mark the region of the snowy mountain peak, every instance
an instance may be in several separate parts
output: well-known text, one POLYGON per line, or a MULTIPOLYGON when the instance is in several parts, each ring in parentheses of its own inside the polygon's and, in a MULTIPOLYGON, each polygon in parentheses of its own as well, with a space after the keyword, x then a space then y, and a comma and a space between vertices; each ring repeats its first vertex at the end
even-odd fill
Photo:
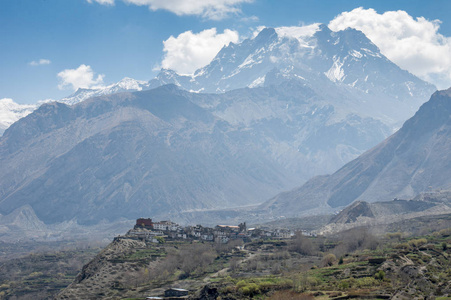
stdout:
POLYGON ((251 40, 254 40, 256 43, 265 42, 271 39, 273 39, 277 37, 277 33, 275 29, 273 28, 263 28, 256 37, 255 37, 251 40))
MULTIPOLYGON (((127 77, 126 77, 116 83, 114 83, 107 86, 93 89, 81 88, 77 89, 73 94, 57 101, 69 105, 73 105, 81 102, 89 98, 94 97, 128 91, 132 92, 145 90, 151 88, 150 82, 137 80, 127 77)), ((41 101, 37 104, 25 105, 15 103, 12 99, 6 98, 0 100, 0 136, 2 136, 4 131, 13 123, 29 114, 38 108, 41 104, 49 102, 50 100, 41 101)))
MULTIPOLYGON (((288 27, 264 28, 254 37, 237 44, 232 43, 222 48, 213 60, 206 66, 197 70, 192 76, 181 75, 169 70, 163 70, 154 81, 153 85, 173 83, 188 91, 197 91, 218 93, 245 87, 269 86, 276 83, 267 80, 267 74, 276 69, 282 73, 272 78, 281 78, 298 80, 307 78, 310 84, 316 84, 324 80, 328 80, 334 84, 343 84, 359 93, 380 93, 395 86, 428 86, 434 88, 407 72, 402 70, 382 55, 377 47, 360 31, 348 28, 342 31, 334 32, 323 24, 317 23, 300 27, 288 27)), ((403 99, 411 97, 410 91, 407 87, 401 92, 389 91, 399 93, 394 98, 403 99)), ((423 99, 427 99, 427 93, 425 95, 423 99)))
POLYGON ((69 96, 58 101, 69 105, 73 105, 83 101, 89 98, 121 92, 130 91, 139 91, 151 88, 150 87, 150 83, 146 81, 142 81, 133 79, 128 77, 126 77, 118 82, 107 86, 93 89, 87 89, 79 88, 76 92, 69 96))
POLYGON ((125 77, 117 83, 109 86, 111 88, 115 86, 126 90, 133 90, 140 91, 144 88, 142 87, 145 86, 149 83, 146 81, 142 81, 127 77, 125 77))
POLYGON ((163 70, 152 82, 153 86, 171 83, 189 91, 212 93, 220 93, 246 87, 251 88, 276 86, 289 81, 309 89, 309 93, 322 100, 331 98, 337 111, 336 120, 343 120, 351 112, 362 117, 373 117, 393 128, 399 128, 403 121, 410 117, 429 96, 435 90, 434 86, 423 81, 408 72, 401 69, 385 57, 376 46, 360 31, 351 28, 335 32, 323 24, 315 24, 299 27, 286 27, 264 28, 254 37, 235 44, 231 43, 227 46, 223 47, 209 64, 199 69, 192 76, 180 75, 170 70, 163 70), (343 112, 338 113, 338 105, 343 106, 343 112))

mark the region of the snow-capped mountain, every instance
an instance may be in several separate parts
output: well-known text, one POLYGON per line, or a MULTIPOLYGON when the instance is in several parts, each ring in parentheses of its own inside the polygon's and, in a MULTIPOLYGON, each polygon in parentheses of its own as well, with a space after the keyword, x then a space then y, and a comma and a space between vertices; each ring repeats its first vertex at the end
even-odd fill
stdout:
POLYGON ((334 108, 343 110, 336 115, 341 120, 351 112, 362 116, 375 118, 396 129, 424 103, 435 89, 433 85, 426 83, 406 71, 402 70, 380 53, 379 49, 361 32, 354 29, 333 32, 326 26, 319 23, 307 26, 294 27, 265 28, 254 38, 245 40, 239 44, 231 43, 223 48, 208 65, 196 71, 192 76, 180 75, 170 70, 164 70, 152 81, 152 85, 173 83, 189 91, 217 93, 245 87, 253 88, 273 85, 288 80, 296 80, 313 90, 315 94, 334 103, 334 108))
POLYGON ((69 105, 73 105, 81 102, 89 98, 105 95, 128 91, 139 91, 146 90, 150 88, 149 82, 145 81, 136 80, 131 78, 125 77, 120 81, 116 83, 104 87, 93 89, 85 89, 79 88, 76 92, 69 96, 57 101, 69 105))
POLYGON ((171 70, 163 70, 150 82, 151 86, 172 83, 186 90, 197 93, 224 93, 223 99, 199 101, 198 97, 192 101, 228 123, 245 128, 265 140, 272 155, 304 178, 310 176, 332 172, 370 148, 400 128, 403 122, 413 115, 435 90, 434 86, 401 69, 381 54, 379 50, 362 32, 352 29, 334 32, 324 25, 315 24, 302 27, 265 28, 257 35, 238 44, 231 43, 222 49, 208 65, 196 71, 192 76, 180 75, 171 70), (248 93, 245 88, 254 91, 248 93))
MULTIPOLYGON (((56 101, 69 105, 73 105, 81 102, 87 99, 94 97, 128 91, 130 92, 146 90, 150 88, 150 83, 146 81, 141 81, 126 77, 121 80, 121 81, 107 86, 94 89, 84 89, 80 88, 76 92, 69 96, 56 101)), ((8 98, 5 98, 0 100, 0 136, 2 136, 4 131, 12 124, 37 109, 43 103, 51 102, 51 100, 40 101, 38 104, 19 104, 8 98)))
POLYGON ((174 215, 183 211, 204 210, 260 203, 273 195, 303 183, 313 176, 332 172, 389 136, 404 121, 435 91, 435 87, 402 70, 382 55, 377 47, 360 32, 352 29, 332 33, 326 26, 316 24, 305 27, 287 27, 262 30, 256 37, 223 48, 212 62, 191 76, 181 76, 170 70, 162 70, 158 76, 149 82, 139 82, 131 79, 97 90, 80 90, 60 103, 49 103, 12 125, 0 139, 0 213, 7 214, 24 205, 30 205, 45 223, 61 222, 75 218, 87 223, 126 217, 174 215), (136 91, 132 93, 107 94, 121 91, 136 91))

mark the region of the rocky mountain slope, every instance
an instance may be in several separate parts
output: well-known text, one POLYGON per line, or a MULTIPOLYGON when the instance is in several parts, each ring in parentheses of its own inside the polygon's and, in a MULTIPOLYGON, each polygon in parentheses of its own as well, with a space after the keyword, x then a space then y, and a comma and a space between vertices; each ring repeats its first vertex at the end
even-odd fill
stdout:
POLYGON ((393 64, 360 32, 353 30, 334 32, 319 24, 305 27, 264 29, 254 38, 224 47, 210 64, 185 80, 173 72, 164 71, 154 80, 148 83, 127 79, 101 90, 80 90, 62 101, 72 106, 61 103, 47 103, 9 128, 0 140, 0 213, 6 214, 29 204, 44 223, 57 223, 76 219, 83 224, 144 216, 176 216, 181 213, 256 204, 284 190, 290 189, 316 175, 332 172, 388 136, 434 88, 393 64), (175 82, 179 88, 172 85, 146 90, 167 82, 175 82), (187 92, 180 89, 200 91, 219 91, 213 94, 187 92), (125 90, 141 92, 104 95, 125 90))
POLYGON ((28 204, 33 208, 37 216, 47 224, 75 219, 83 224, 96 223, 104 219, 113 221, 123 217, 131 219, 142 216, 160 216, 187 210, 234 206, 260 201, 269 195, 294 184, 294 175, 264 151, 258 139, 254 137, 252 132, 235 128, 190 101, 188 97, 196 97, 170 86, 132 94, 127 93, 92 99, 73 106, 57 103, 43 105, 33 113, 12 125, 0 140, 0 212, 5 215, 17 208, 28 204))
POLYGON ((334 169, 383 138, 388 129, 375 119, 353 116, 343 122, 327 125, 335 117, 335 110, 324 101, 311 94, 310 89, 296 82, 288 81, 273 87, 237 90, 221 94, 204 94, 188 93, 170 85, 147 91, 98 97, 70 106, 60 103, 49 103, 12 125, 0 140, 0 213, 5 214, 25 205, 30 205, 40 219, 47 223, 57 223, 76 219, 82 224, 96 223, 104 219, 114 221, 122 217, 133 218, 144 216, 174 216, 184 212, 256 204, 313 176, 334 169))
POLYGON ((372 228, 381 227, 387 227, 394 223, 421 217, 451 214, 451 191, 441 191, 439 192, 421 194, 410 200, 403 200, 395 199, 392 201, 370 203, 363 201, 357 201, 351 204, 330 219, 329 223, 318 231, 322 234, 329 234, 357 227, 368 226, 372 228))
POLYGON ((451 89, 434 93, 429 101, 423 105, 415 115, 405 123, 401 129, 390 137, 375 147, 349 163, 333 174, 314 178, 299 188, 279 195, 264 204, 260 209, 267 209, 275 214, 285 214, 302 213, 312 209, 324 208, 329 209, 348 205, 352 202, 362 200, 370 202, 391 200, 395 197, 409 199, 420 193, 440 188, 448 190, 451 186, 451 159, 450 154, 451 118, 451 89))

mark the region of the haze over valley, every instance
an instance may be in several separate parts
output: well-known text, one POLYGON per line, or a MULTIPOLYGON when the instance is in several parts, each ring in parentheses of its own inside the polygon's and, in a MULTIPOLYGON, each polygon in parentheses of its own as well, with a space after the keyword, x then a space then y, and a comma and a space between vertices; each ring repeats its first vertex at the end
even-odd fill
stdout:
POLYGON ((0 52, 5 59, 0 76, 0 274, 0 299, 144 299, 149 296, 170 299, 446 299, 451 297, 449 254, 451 247, 451 23, 448 14, 451 4, 442 0, 429 4, 367 2, 372 7, 358 7, 354 1, 277 3, 260 0, 168 1, 141 0, 72 0, 22 1, 0 4, 0 35, 6 43, 0 52))

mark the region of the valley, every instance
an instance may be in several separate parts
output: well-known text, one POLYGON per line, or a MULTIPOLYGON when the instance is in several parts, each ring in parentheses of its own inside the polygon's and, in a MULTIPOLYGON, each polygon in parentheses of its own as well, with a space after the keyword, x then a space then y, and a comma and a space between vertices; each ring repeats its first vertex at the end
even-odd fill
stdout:
POLYGON ((353 7, 351 2, 310 1, 214 0, 93 0, 41 1, 20 0, 0 2, 1 65, 0 88, 0 300, 82 299, 141 300, 153 299, 230 300, 337 300, 342 299, 451 300, 451 27, 446 23, 451 5, 445 1, 421 2, 365 1, 375 8, 353 7))

